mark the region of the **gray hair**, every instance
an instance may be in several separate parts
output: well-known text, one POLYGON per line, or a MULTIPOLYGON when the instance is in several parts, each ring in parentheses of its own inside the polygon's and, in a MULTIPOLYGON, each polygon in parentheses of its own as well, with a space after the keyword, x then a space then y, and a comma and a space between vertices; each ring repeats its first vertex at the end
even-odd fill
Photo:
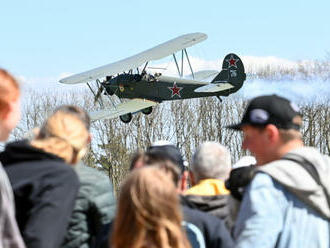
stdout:
POLYGON ((216 142, 204 142, 197 150, 193 156, 191 169, 193 174, 197 181, 210 178, 221 179, 223 180, 227 178, 230 172, 231 168, 231 160, 230 153, 226 147, 216 142))

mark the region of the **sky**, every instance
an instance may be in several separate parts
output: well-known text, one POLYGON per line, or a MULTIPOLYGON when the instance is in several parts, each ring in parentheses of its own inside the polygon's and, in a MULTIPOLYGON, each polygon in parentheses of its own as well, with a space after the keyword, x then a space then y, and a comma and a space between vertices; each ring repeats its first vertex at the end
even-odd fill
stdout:
POLYGON ((0 67, 5 68, 26 82, 44 84, 55 83, 63 76, 84 71, 128 57, 183 34, 194 32, 202 32, 208 35, 208 40, 188 49, 190 56, 207 61, 215 61, 232 51, 240 56, 265 57, 275 57, 291 61, 301 60, 324 59, 330 52, 330 0, 304 1, 300 0, 254 1, 239 0, 233 1, 191 1, 123 0, 119 1, 99 0, 89 1, 85 0, 57 1, 43 0, 1 1, 0 24, 1 28, 0 49, 0 67))

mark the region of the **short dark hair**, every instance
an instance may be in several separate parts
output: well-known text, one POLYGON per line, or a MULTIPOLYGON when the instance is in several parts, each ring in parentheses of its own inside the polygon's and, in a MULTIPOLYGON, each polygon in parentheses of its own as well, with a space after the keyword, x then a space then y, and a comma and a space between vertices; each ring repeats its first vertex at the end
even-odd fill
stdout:
POLYGON ((169 173, 172 179, 174 184, 177 186, 179 182, 181 176, 181 172, 179 167, 170 160, 169 159, 151 158, 149 157, 146 162, 146 165, 149 166, 154 166, 166 172, 167 173, 169 173))
POLYGON ((177 147, 171 144, 162 144, 160 145, 156 143, 156 144, 151 145, 147 150, 145 154, 146 154, 147 160, 156 161, 163 161, 168 160, 175 164, 180 170, 182 174, 185 169, 184 162, 182 155, 181 154, 181 153, 177 147))

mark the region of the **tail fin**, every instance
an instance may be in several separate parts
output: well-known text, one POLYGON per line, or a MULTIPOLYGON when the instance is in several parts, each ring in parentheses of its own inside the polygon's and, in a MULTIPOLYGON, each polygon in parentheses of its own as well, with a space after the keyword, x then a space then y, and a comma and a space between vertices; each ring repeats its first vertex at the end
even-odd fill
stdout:
POLYGON ((222 67, 222 71, 213 79, 211 83, 228 83, 234 86, 233 88, 227 90, 226 94, 224 95, 228 95, 237 91, 241 88, 246 78, 246 75, 244 70, 244 66, 241 60, 236 54, 231 53, 227 55, 226 55, 223 61, 222 67))

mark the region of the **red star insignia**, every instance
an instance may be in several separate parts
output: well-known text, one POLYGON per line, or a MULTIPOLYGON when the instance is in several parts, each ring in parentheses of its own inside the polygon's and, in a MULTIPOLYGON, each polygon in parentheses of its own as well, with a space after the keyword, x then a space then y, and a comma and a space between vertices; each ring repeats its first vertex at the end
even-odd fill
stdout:
POLYGON ((176 95, 181 98, 180 91, 184 88, 182 87, 177 87, 176 82, 174 82, 173 85, 173 87, 168 87, 169 91, 170 89, 172 93, 171 97, 174 97, 176 95))
POLYGON ((235 59, 232 54, 231 57, 228 59, 225 60, 229 63, 229 67, 233 67, 232 66, 237 68, 237 63, 239 60, 240 59, 235 59))

